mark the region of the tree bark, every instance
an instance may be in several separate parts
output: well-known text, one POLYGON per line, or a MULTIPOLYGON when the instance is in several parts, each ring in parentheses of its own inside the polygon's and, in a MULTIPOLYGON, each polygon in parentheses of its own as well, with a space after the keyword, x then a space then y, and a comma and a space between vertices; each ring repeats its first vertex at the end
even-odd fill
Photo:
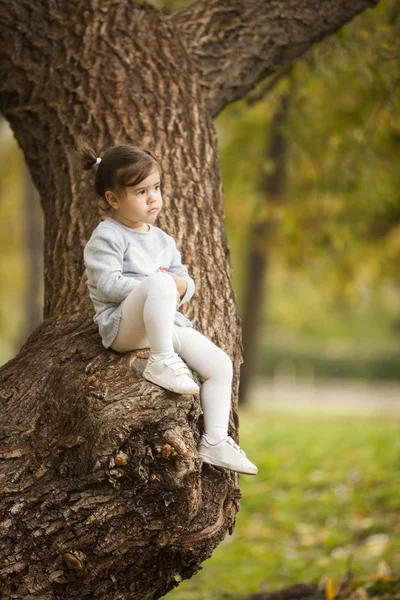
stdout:
POLYGON ((24 183, 23 214, 22 216, 24 224, 23 234, 25 243, 27 282, 25 288, 24 306, 25 318, 25 323, 18 342, 16 350, 18 351, 29 335, 39 324, 42 320, 42 304, 40 295, 41 281, 39 274, 41 270, 43 237, 42 228, 42 218, 39 203, 37 199, 37 193, 32 183, 30 174, 24 165, 24 183))
MULTIPOLYGON (((15 357, 0 370, 0 575, 2 598, 46 600, 63 599, 137 600, 158 598, 200 569, 200 565, 233 527, 240 497, 237 474, 199 463, 196 446, 203 427, 199 397, 178 396, 146 382, 141 376, 149 350, 137 351, 121 356, 102 347, 83 276, 82 249, 101 216, 93 193, 93 173, 83 174, 71 155, 78 133, 89 133, 99 155, 113 143, 132 142, 152 148, 160 159, 164 173, 163 183, 164 209, 157 224, 174 237, 196 285, 196 297, 183 310, 198 329, 229 354, 234 364, 230 434, 238 439, 237 396, 242 350, 240 322, 232 286, 230 254, 224 226, 223 196, 217 142, 212 117, 226 104, 260 81, 269 70, 264 67, 247 77, 228 69, 229 88, 220 85, 220 72, 206 72, 183 18, 190 16, 190 27, 198 27, 196 41, 223 50, 237 22, 218 17, 219 33, 205 29, 201 20, 218 11, 213 3, 195 3, 190 11, 166 17, 151 5, 109 0, 72 0, 66 3, 41 0, 0 0, 0 32, 3 40, 0 70, 0 110, 10 123, 40 195, 45 221, 44 264, 44 319, 15 357), (231 94, 236 84, 240 85, 240 94, 231 94)), ((251 2, 252 11, 240 27, 240 44, 232 43, 233 52, 244 54, 240 63, 250 69, 260 50, 258 19, 274 7, 272 22, 283 21, 275 9, 288 3, 251 2)), ((303 43, 294 44, 300 53, 309 44, 333 30, 331 22, 306 3, 303 43)), ((337 5, 337 26, 374 2, 357 0, 354 6, 337 5)), ((271 54, 269 66, 273 71, 287 54, 271 54)), ((296 10, 293 17, 284 19, 289 37, 298 18, 296 10)), ((277 30, 271 27, 263 44, 273 44, 277 30)))

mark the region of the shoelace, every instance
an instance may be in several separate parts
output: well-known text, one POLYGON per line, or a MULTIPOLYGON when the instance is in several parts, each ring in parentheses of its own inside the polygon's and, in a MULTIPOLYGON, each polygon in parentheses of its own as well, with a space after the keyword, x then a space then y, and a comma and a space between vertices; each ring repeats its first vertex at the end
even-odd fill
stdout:
POLYGON ((186 374, 190 375, 191 374, 188 368, 181 358, 177 355, 175 355, 165 360, 165 364, 175 371, 177 375, 186 374))
POLYGON ((227 439, 227 443, 233 447, 240 453, 244 456, 246 456, 246 453, 240 448, 238 444, 235 443, 233 439, 229 436, 227 439))

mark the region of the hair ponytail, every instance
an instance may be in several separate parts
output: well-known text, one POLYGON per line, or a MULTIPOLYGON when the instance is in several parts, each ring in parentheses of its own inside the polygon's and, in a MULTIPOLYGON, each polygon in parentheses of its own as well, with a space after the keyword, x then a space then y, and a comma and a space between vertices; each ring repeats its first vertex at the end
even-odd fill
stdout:
POLYGON ((86 171, 91 169, 97 162, 97 154, 94 149, 90 146, 88 142, 87 137, 80 135, 78 137, 75 152, 80 161, 82 169, 86 171))

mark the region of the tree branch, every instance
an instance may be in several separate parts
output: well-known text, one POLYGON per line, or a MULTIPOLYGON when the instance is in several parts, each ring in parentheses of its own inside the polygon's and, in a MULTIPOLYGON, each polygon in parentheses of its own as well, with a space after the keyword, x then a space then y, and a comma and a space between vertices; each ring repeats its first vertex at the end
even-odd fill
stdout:
POLYGON ((273 91, 280 81, 290 73, 293 67, 292 63, 287 64, 271 78, 265 81, 261 89, 257 92, 248 96, 246 99, 247 106, 251 106, 260 101, 264 99, 266 95, 273 91))
POLYGON ((228 104, 243 97, 267 76, 302 54, 311 46, 336 31, 362 11, 377 4, 377 0, 302 0, 245 0, 200 0, 185 8, 165 17, 177 30, 191 56, 199 75, 199 84, 203 90, 213 117, 217 116, 228 104))

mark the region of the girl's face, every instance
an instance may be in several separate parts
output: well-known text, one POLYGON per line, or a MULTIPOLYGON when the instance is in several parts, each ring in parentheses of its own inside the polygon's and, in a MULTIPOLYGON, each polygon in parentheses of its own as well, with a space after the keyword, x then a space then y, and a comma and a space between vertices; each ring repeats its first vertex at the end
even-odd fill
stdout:
POLYGON ((112 192, 107 191, 105 195, 107 200, 113 208, 113 217, 125 225, 134 229, 138 229, 147 230, 146 223, 154 223, 163 205, 160 183, 160 173, 156 165, 149 175, 140 183, 134 186, 125 186, 126 197, 121 197, 112 192))

